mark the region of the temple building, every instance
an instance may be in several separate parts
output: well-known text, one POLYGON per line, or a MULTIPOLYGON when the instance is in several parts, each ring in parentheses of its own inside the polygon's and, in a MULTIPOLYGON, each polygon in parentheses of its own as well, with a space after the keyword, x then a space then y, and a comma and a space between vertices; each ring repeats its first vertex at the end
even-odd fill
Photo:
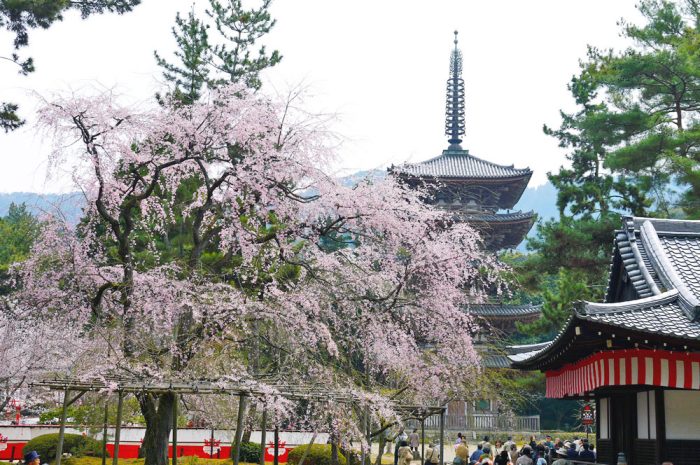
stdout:
POLYGON ((515 368, 539 371, 546 373, 546 397, 594 400, 596 407, 596 443, 599 463, 615 464, 623 453, 629 465, 655 465, 668 460, 675 465, 699 464, 700 438, 700 221, 666 220, 628 217, 624 219, 623 227, 614 234, 614 251, 605 303, 580 302, 574 306, 572 314, 555 339, 547 343, 527 347, 519 346, 516 353, 509 356, 515 368))
MULTIPOLYGON (((522 195, 532 175, 532 171, 528 168, 500 165, 475 156, 462 146, 465 129, 465 85, 462 76, 463 61, 455 30, 454 48, 451 52, 446 104, 445 134, 448 139, 448 146, 440 155, 421 162, 390 167, 389 172, 411 186, 430 186, 435 194, 424 201, 451 213, 453 220, 467 223, 480 232, 485 249, 494 253, 504 249, 514 249, 521 243, 534 224, 537 215, 533 212, 512 211, 522 195)), ((485 303, 468 305, 465 310, 481 321, 480 330, 475 336, 475 341, 482 356, 482 362, 486 368, 508 368, 511 364, 502 348, 510 335, 515 333, 515 322, 530 322, 540 317, 540 306, 530 305, 507 305, 494 298, 485 303)), ((502 419, 495 401, 486 399, 471 406, 449 405, 447 415, 447 427, 485 430, 507 427, 496 423, 502 419)), ((514 420, 523 424, 506 426, 524 431, 539 431, 539 417, 526 420, 514 420)))

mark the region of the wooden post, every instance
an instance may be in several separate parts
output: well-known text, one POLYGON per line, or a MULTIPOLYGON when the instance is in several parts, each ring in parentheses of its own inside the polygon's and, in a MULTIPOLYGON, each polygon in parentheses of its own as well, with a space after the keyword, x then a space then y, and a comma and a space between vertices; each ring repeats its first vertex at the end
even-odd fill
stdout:
POLYGON ((114 446, 113 461, 113 465, 118 465, 119 445, 120 439, 122 418, 123 406, 123 391, 118 391, 118 397, 117 412, 115 430, 114 446))
POLYGON ((69 390, 65 388, 60 423, 60 427, 57 447, 56 450, 56 459, 55 464, 60 465, 62 457, 65 432, 65 425, 67 413, 67 408, 69 404, 69 390))
POLYGON ((106 396, 105 401, 104 415, 103 428, 103 433, 102 456, 102 465, 106 465, 107 453, 108 431, 108 414, 109 396, 106 396))
POLYGON ((260 465, 265 465, 266 441, 266 427, 267 413, 266 408, 264 405, 262 414, 261 435, 261 450, 260 465))
POLYGON ((172 408, 173 412, 172 435, 172 465, 177 465, 177 432, 178 424, 177 426, 178 414, 178 397, 175 393, 175 398, 173 402, 173 406, 172 408))
POLYGON ((244 395, 239 395, 239 402, 237 418, 236 430, 234 442, 233 459, 233 464, 238 465, 240 457, 240 449, 243 430, 243 422, 244 422, 247 397, 244 395))
POLYGON ((445 410, 443 407, 440 414, 440 450, 439 465, 444 465, 444 438, 445 414, 445 410))
POLYGON ((210 458, 213 458, 214 438, 214 429, 213 424, 211 428, 210 445, 210 458))
POLYGON ((278 424, 275 424, 274 437, 274 462, 273 460, 274 465, 279 465, 279 428, 278 424))
POLYGON ((371 417, 369 407, 366 411, 366 436, 368 447, 367 464, 363 460, 363 465, 367 465, 371 464, 371 449, 372 445, 371 426, 371 417))
POLYGON ((425 418, 424 416, 421 420, 421 462, 424 463, 425 461, 425 418))
MULTIPOLYGON (((362 427, 365 431, 364 432, 367 437, 367 447, 369 447, 369 455, 371 461, 372 453, 372 443, 369 442, 369 435, 367 435, 367 420, 369 417, 369 412, 366 411, 362 413, 362 427)), ((365 462, 367 455, 364 446, 360 455, 360 463, 363 465, 367 465, 365 462)))

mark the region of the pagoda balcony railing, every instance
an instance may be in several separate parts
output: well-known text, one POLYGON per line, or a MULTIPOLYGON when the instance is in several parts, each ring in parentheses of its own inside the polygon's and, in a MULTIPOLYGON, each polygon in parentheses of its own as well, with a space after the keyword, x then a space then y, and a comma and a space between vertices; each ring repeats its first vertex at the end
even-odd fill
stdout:
MULTIPOLYGON (((494 413, 474 413, 466 415, 455 415, 449 414, 445 415, 445 429, 455 431, 497 431, 540 432, 540 415, 522 416, 517 416, 505 415, 494 413)), ((439 429, 439 416, 431 416, 426 419, 425 424, 425 428, 429 430, 435 430, 439 429)), ((420 429, 420 422, 416 420, 411 420, 407 422, 408 428, 415 428, 420 429)))

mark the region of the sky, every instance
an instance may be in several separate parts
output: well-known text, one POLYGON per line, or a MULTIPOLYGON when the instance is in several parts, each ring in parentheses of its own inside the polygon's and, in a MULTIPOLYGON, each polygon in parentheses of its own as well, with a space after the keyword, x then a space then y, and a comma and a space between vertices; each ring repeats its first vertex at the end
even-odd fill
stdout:
MULTIPOLYGON (((260 43, 283 53, 282 63, 265 73, 263 91, 275 96, 301 84, 308 90, 307 107, 313 112, 335 115, 331 128, 341 139, 333 170, 338 175, 437 157, 448 146, 444 130, 445 90, 454 30, 459 30, 459 46, 463 53, 466 90, 466 136, 462 145, 474 155, 496 163, 530 168, 534 171, 530 187, 546 182, 546 173, 565 163, 565 150, 558 147, 556 140, 543 134, 542 125, 558 126, 560 109, 571 111, 574 107, 566 86, 586 53, 587 43, 601 48, 623 48, 629 45, 620 35, 619 18, 640 22, 633 0, 434 0, 430 2, 410 0, 276 0, 269 9, 278 24, 260 43)), ((207 0, 145 0, 129 14, 93 16, 83 21, 73 12, 49 29, 30 32, 30 46, 20 53, 34 57, 37 71, 26 78, 16 74, 12 64, 0 62, 0 101, 17 101, 28 124, 10 135, 0 134, 0 192, 67 192, 73 189, 68 173, 59 169, 47 176, 47 157, 51 148, 36 129, 34 114, 42 98, 50 100, 52 96, 110 91, 118 93, 126 104, 150 105, 156 92, 163 90, 165 84, 152 52, 169 57, 176 47, 171 32, 176 12, 203 11, 207 0)), ((11 34, 0 32, 0 55, 11 53, 11 34)))

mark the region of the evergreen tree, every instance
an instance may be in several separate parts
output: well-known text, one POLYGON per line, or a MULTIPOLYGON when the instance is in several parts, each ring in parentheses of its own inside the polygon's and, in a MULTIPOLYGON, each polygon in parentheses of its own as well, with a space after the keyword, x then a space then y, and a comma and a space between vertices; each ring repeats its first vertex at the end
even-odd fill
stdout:
POLYGON ((652 199, 656 215, 667 216, 674 214, 674 206, 679 205, 687 217, 700 218, 700 124, 700 36, 698 30, 700 10, 696 1, 691 0, 675 3, 667 1, 645 0, 637 7, 647 21, 642 27, 622 22, 624 36, 632 42, 633 46, 621 52, 589 50, 589 61, 584 65, 595 79, 599 92, 610 109, 611 118, 607 121, 606 131, 619 135, 619 143, 612 145, 604 165, 615 175, 634 177, 642 195, 652 199), (681 186, 683 193, 678 199, 672 191, 673 182, 681 186))
POLYGON ((178 63, 169 62, 156 52, 156 60, 163 69, 164 78, 174 86, 173 95, 184 103, 192 103, 199 98, 204 87, 214 88, 223 84, 232 82, 245 84, 249 88, 257 90, 261 87, 260 72, 279 63, 282 57, 276 49, 269 56, 264 45, 259 48, 257 56, 253 57, 251 51, 257 40, 269 32, 275 23, 268 10, 271 0, 264 0, 259 8, 246 10, 240 0, 231 0, 224 4, 217 0, 209 0, 210 8, 206 12, 209 19, 213 21, 215 34, 209 35, 211 27, 204 21, 197 18, 193 9, 185 20, 178 14, 173 32, 178 48, 175 54, 178 63))
MULTIPOLYGON (((142 1, 139 0, 0 0, 0 29, 5 29, 14 35, 13 46, 14 52, 7 56, 0 56, 4 61, 8 61, 18 66, 18 72, 24 76, 36 70, 32 57, 23 58, 16 52, 29 44, 29 30, 38 28, 47 29, 54 23, 63 19, 63 14, 69 10, 79 10, 83 18, 96 14, 107 12, 114 12, 120 14, 130 11, 142 1)), ((6 102, 0 102, 0 126, 6 133, 18 128, 24 124, 24 120, 17 113, 18 108, 17 104, 6 102)))
POLYGON ((251 56, 251 49, 258 39, 269 32, 276 22, 272 19, 268 10, 272 0, 263 0, 259 8, 247 10, 243 9, 242 0, 228 0, 227 5, 217 0, 210 0, 211 9, 206 12, 214 21, 217 30, 225 41, 214 46, 213 53, 218 60, 212 65, 225 76, 215 81, 216 83, 231 82, 243 82, 250 88, 259 89, 261 85, 259 74, 263 69, 274 66, 281 61, 281 56, 276 49, 268 57, 265 46, 261 46, 256 57, 251 56))
POLYGON ((647 0, 640 2, 639 9, 647 21, 643 27, 622 23, 623 33, 634 45, 620 53, 589 48, 587 61, 582 62, 580 74, 572 79, 569 89, 578 107, 574 113, 561 113, 562 122, 559 128, 544 127, 545 133, 558 139, 561 147, 566 149, 570 165, 547 175, 558 191, 557 203, 562 218, 538 225, 538 235, 527 247, 535 253, 522 265, 521 280, 534 289, 543 289, 555 282, 557 292, 543 291, 544 309, 542 319, 520 329, 529 333, 548 331, 564 322, 572 301, 582 299, 601 300, 604 291, 613 231, 620 226, 620 214, 667 216, 674 214, 677 201, 687 215, 696 216, 700 209, 697 199, 700 192, 699 152, 700 128, 696 124, 700 102, 700 67, 696 58, 698 10, 694 2, 686 2, 681 6, 670 2, 647 0), (673 182, 689 187, 680 199, 674 197, 673 182))
POLYGON ((209 81, 210 65, 212 58, 212 52, 208 40, 208 26, 196 17, 192 9, 185 20, 177 12, 176 19, 176 26, 172 29, 177 45, 175 55, 180 64, 171 64, 161 57, 158 53, 154 52, 158 65, 163 68, 163 74, 166 80, 175 85, 174 96, 187 105, 199 99, 203 86, 209 81))

